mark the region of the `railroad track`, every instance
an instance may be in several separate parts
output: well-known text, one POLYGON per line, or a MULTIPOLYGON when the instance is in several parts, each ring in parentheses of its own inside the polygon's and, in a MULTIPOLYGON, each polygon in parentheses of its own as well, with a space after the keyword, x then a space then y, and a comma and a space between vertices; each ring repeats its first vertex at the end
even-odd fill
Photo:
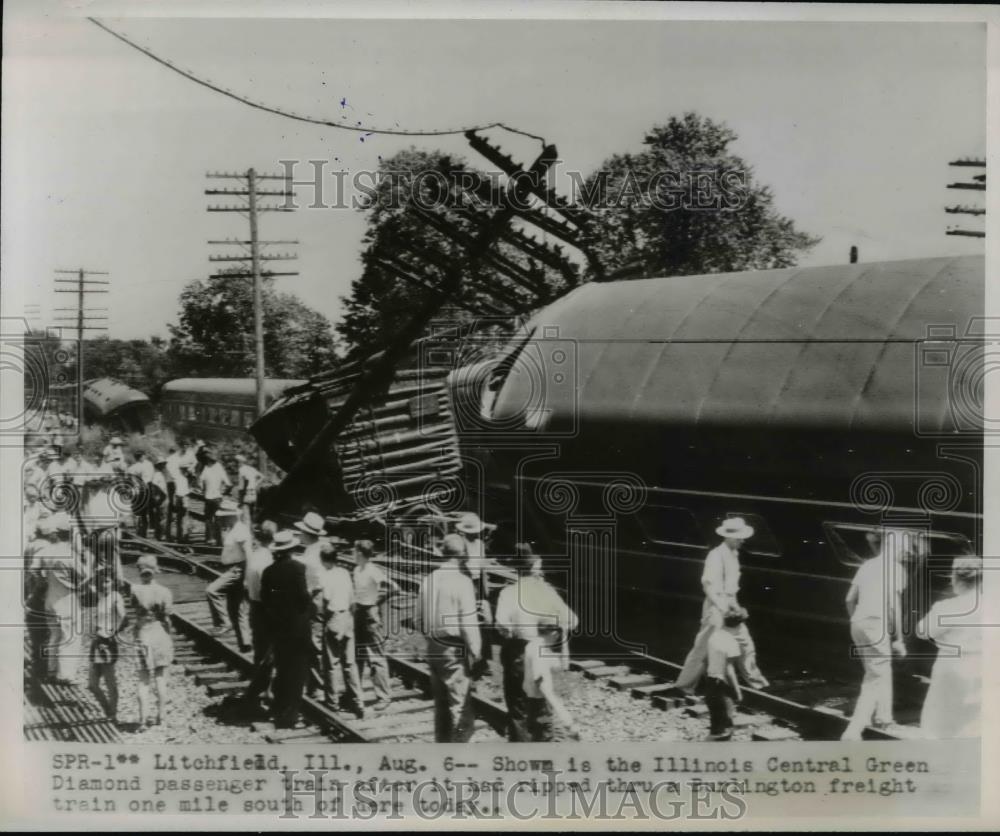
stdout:
MULTIPOLYGON (((433 740, 433 703, 429 697, 430 679, 426 665, 417 658, 388 654, 392 684, 392 704, 385 712, 359 721, 307 697, 303 706, 310 725, 302 730, 276 730, 258 722, 254 727, 274 742, 334 740, 348 742, 383 742, 433 740)), ((672 711, 688 717, 708 718, 703 699, 683 695, 673 687, 681 665, 636 651, 607 650, 596 647, 576 652, 568 667, 586 679, 645 702, 651 711, 672 711)), ((202 594, 193 599, 176 604, 174 617, 184 641, 180 664, 213 694, 242 693, 252 669, 252 658, 240 652, 232 639, 210 635, 211 619, 202 594)), ((737 725, 751 727, 752 739, 766 741, 797 740, 839 740, 850 719, 841 712, 820 706, 810 706, 773 692, 744 688, 737 725)), ((207 581, 219 574, 202 560, 211 561, 212 554, 199 555, 198 561, 163 544, 129 535, 123 543, 182 561, 207 581)), ((481 734, 503 736, 506 723, 505 707, 482 696, 473 696, 481 734)), ((886 740, 915 737, 915 731, 903 726, 890 730, 867 728, 865 738, 886 740)), ((387 569, 405 590, 414 591, 420 579, 410 572, 387 569)), ((374 693, 366 690, 366 704, 375 702, 374 693)), ((509 581, 509 571, 497 573, 500 580, 509 581)), ((341 557, 350 564, 349 554, 341 557)))
MULTIPOLYGON (((430 672, 422 662, 389 654, 390 684, 390 706, 361 720, 347 713, 334 710, 319 700, 308 697, 303 698, 304 727, 299 729, 278 729, 264 721, 252 722, 253 728, 273 743, 296 742, 376 742, 380 743, 434 741, 434 703, 430 696, 430 672)), ((144 551, 154 551, 164 558, 177 561, 204 581, 200 595, 188 593, 183 600, 175 601, 172 618, 175 629, 175 662, 212 696, 241 695, 247 688, 254 669, 252 655, 240 651, 232 634, 213 636, 211 616, 202 591, 219 573, 209 566, 195 562, 164 545, 128 534, 123 543, 124 561, 144 551)), ((473 695, 472 699, 476 718, 476 740, 502 739, 507 720, 505 707, 482 696, 473 695)), ((362 693, 366 708, 376 702, 376 696, 367 682, 362 693)))

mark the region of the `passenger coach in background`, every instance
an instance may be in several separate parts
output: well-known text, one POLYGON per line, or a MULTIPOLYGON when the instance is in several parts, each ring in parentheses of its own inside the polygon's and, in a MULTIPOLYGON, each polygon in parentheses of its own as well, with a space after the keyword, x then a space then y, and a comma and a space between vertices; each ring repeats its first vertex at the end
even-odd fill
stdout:
MULTIPOLYGON (((160 401, 162 423, 184 435, 217 439, 248 440, 247 430, 257 419, 255 379, 249 378, 186 378, 168 382, 162 387, 160 401)), ((302 380, 269 378, 265 380, 265 405, 268 406, 287 389, 302 384, 302 380)))

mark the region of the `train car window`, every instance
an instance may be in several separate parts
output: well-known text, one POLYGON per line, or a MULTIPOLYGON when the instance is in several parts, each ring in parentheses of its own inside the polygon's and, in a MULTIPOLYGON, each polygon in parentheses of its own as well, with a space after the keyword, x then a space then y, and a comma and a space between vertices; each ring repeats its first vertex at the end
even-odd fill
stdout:
POLYGON ((241 416, 241 410, 235 409, 230 411, 230 417, 229 422, 231 426, 239 428, 241 424, 240 418, 241 416))
POLYGON ((209 419, 210 423, 217 424, 219 423, 219 411, 217 407, 210 407, 209 412, 209 419))
MULTIPOLYGON (((886 527, 850 523, 824 522, 823 526, 827 543, 842 564, 853 567, 859 566, 867 559, 879 552, 886 527)), ((909 529, 892 526, 890 531, 899 536, 904 536, 909 532, 924 539, 926 546, 924 556, 929 564, 945 573, 950 566, 950 562, 954 557, 974 554, 969 538, 959 533, 909 529)))
POLYGON ((242 410, 243 420, 242 425, 244 429, 249 428, 253 422, 253 415, 252 411, 248 410, 242 410))
POLYGON ((637 513, 636 518, 644 536, 650 541, 659 544, 704 549, 708 544, 697 520, 689 510, 678 507, 647 505, 637 513))
POLYGON ((727 518, 740 517, 754 529, 754 535, 746 540, 742 550, 749 554, 772 557, 780 557, 783 552, 780 544, 766 521, 761 515, 749 512, 731 511, 722 516, 716 517, 714 521, 713 532, 727 518))

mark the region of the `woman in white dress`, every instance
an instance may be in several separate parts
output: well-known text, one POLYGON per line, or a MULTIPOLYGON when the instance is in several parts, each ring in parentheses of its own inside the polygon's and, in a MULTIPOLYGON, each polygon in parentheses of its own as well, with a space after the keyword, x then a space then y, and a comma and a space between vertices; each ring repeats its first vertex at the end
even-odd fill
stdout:
POLYGON ((981 697, 981 642, 982 626, 981 597, 982 563, 979 557, 961 557, 955 559, 952 571, 952 585, 954 596, 935 603, 917 627, 918 636, 931 639, 938 647, 938 655, 933 666, 930 683, 921 714, 921 731, 925 737, 936 739, 979 737, 981 697))

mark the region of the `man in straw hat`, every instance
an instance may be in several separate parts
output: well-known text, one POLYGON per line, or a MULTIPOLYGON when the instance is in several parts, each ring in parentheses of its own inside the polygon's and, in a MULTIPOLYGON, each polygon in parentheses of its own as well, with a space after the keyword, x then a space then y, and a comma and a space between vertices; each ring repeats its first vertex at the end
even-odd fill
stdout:
MULTIPOLYGON (((740 517, 729 517, 715 530, 724 542, 710 551, 706 559, 702 576, 702 585, 705 593, 700 630, 675 685, 683 690, 692 692, 706 671, 708 642, 710 635, 722 626, 724 614, 739 607, 737 599, 740 577, 739 551, 746 540, 753 536, 755 530, 740 517)), ((734 635, 740 647, 741 654, 736 666, 740 674, 751 688, 766 688, 769 683, 757 667, 755 647, 746 624, 742 623, 734 635)))
POLYGON ((483 653, 483 660, 491 659, 491 647, 494 642, 493 621, 489 584, 486 571, 488 563, 483 535, 493 531, 496 526, 482 522, 479 516, 473 512, 467 512, 460 517, 455 526, 456 532, 462 537, 468 557, 467 571, 472 579, 476 593, 481 635, 484 646, 483 653))
POLYGON ((425 635, 427 644, 426 656, 430 668, 432 689, 435 705, 435 742, 467 742, 473 733, 474 717, 470 699, 471 671, 481 657, 481 639, 474 586, 466 571, 468 559, 462 538, 456 534, 449 534, 442 541, 440 549, 445 562, 422 582, 415 605, 414 624, 425 635))
POLYGON ((275 671, 273 690, 272 718, 276 728, 294 728, 299 722, 301 700, 308 676, 311 651, 311 623, 314 616, 313 600, 307 588, 305 565, 291 557, 292 551, 299 545, 295 533, 288 531, 278 531, 270 548, 275 561, 262 572, 261 599, 265 620, 272 642, 275 671))
POLYGON ((216 514, 222 530, 222 546, 221 562, 226 568, 223 574, 211 583, 206 590, 206 597, 213 621, 215 634, 220 635, 234 629, 239 649, 244 652, 250 649, 248 628, 241 607, 244 594, 244 571, 252 550, 252 537, 249 527, 240 519, 239 510, 234 502, 223 501, 216 514), (228 613, 228 626, 224 614, 224 610, 228 613))
POLYGON ((312 651, 307 691, 310 696, 315 697, 322 693, 324 684, 323 669, 324 639, 324 626, 321 600, 323 571, 321 556, 325 531, 325 520, 320 514, 310 511, 294 524, 303 547, 302 551, 293 557, 305 567, 307 588, 313 599, 315 617, 311 626, 312 644, 312 651))

